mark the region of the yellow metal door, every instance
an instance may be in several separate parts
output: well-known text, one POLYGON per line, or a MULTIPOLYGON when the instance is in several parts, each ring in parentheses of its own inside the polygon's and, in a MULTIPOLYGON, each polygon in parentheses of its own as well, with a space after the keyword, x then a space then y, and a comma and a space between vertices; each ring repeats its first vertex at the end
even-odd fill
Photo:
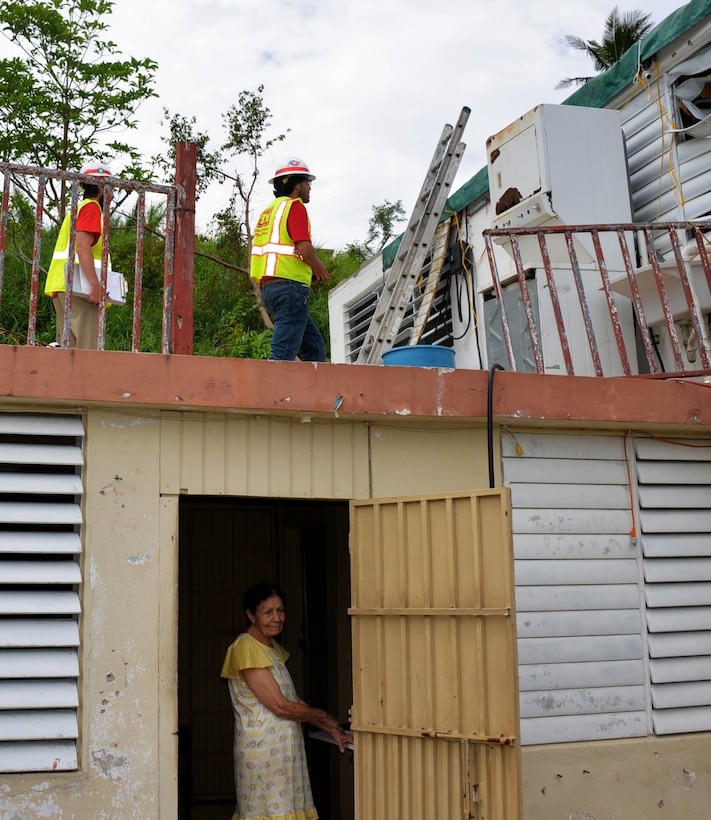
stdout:
POLYGON ((353 712, 355 783, 355 820, 521 820, 518 684, 510 498, 506 487, 473 493, 351 502, 352 617, 354 696, 353 712))

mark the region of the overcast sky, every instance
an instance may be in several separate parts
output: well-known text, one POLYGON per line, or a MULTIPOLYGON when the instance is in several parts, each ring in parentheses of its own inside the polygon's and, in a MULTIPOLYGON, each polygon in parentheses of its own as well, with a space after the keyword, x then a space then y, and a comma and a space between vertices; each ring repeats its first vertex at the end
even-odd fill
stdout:
MULTIPOLYGON (((315 244, 336 249, 365 237, 373 205, 401 199, 408 218, 445 122, 455 122, 464 105, 472 111, 464 136, 467 147, 453 191, 485 165, 485 140, 539 103, 559 103, 574 90, 555 90, 559 79, 593 74, 590 58, 566 46, 566 33, 599 40, 615 0, 116 0, 108 32, 125 56, 150 57, 159 64, 156 81, 158 99, 142 106, 140 132, 127 135, 146 155, 160 151, 162 108, 196 119, 199 130, 208 132, 216 147, 224 136, 222 117, 243 90, 255 91, 262 83, 265 104, 273 114, 273 135, 290 132, 261 162, 260 207, 272 199, 268 180, 276 163, 290 155, 302 156, 317 177, 309 207, 315 244)), ((647 0, 643 3, 617 3, 621 12, 642 8, 657 23, 685 3, 672 0, 647 0)), ((206 228, 211 215, 226 203, 229 192, 224 186, 210 192, 198 207, 198 225, 206 228)))

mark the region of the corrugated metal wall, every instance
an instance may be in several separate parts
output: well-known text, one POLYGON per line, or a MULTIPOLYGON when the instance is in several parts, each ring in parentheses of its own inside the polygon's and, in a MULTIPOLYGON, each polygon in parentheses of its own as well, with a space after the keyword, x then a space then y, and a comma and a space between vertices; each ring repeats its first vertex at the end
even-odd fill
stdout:
MULTIPOLYGON (((305 415, 301 420, 272 417, 216 415, 199 413, 166 413, 161 416, 161 492, 172 494, 219 495, 335 499, 365 498, 369 495, 368 429, 366 424, 320 422, 305 415)), ((289 396, 284 396, 283 403, 288 407, 289 396)))
POLYGON ((452 820, 459 817, 516 820, 520 814, 516 654, 509 499, 507 490, 495 490, 463 495, 354 502, 351 506, 352 606, 353 638, 356 820, 452 820))

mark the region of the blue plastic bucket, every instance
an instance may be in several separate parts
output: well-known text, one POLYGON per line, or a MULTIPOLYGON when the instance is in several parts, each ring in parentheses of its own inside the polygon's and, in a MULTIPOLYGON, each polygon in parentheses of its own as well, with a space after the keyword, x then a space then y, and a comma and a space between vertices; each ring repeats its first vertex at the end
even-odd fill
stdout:
POLYGON ((438 345, 412 345, 392 348, 382 354, 383 364, 389 365, 429 367, 454 369, 455 365, 455 354, 453 349, 438 345))

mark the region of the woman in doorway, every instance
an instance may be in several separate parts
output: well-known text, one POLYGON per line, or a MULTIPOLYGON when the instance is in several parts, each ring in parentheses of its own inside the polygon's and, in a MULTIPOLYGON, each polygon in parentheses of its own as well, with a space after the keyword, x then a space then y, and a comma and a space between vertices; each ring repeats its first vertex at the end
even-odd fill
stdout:
POLYGON ((247 628, 228 649, 221 673, 228 681, 235 723, 234 742, 234 770, 236 794, 236 809, 232 820, 265 820, 274 816, 284 820, 316 820, 318 815, 314 806, 307 768, 301 723, 306 722, 328 733, 343 753, 349 737, 340 727, 336 718, 321 709, 311 707, 299 698, 285 663, 290 654, 274 640, 283 630, 285 618, 284 595, 272 584, 260 583, 249 588, 244 597, 244 608, 248 621, 247 628))

